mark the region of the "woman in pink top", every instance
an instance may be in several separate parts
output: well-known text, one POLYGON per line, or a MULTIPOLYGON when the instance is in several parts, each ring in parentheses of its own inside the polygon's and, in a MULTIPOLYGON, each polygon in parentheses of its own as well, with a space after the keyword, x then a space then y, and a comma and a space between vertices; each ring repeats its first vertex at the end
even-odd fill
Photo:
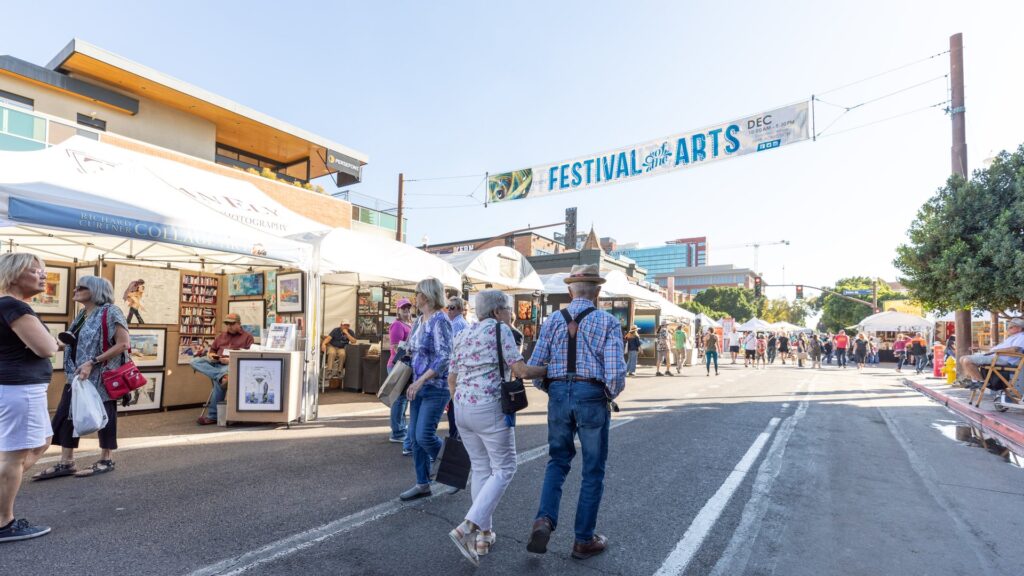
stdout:
POLYGON ((906 354, 907 340, 905 334, 898 334, 894 343, 893 344, 893 350, 896 361, 896 371, 901 372, 906 359, 906 354))
MULTIPOLYGON (((398 317, 391 325, 389 331, 391 349, 390 358, 387 365, 388 372, 390 372, 399 358, 399 345, 409 339, 412 331, 412 304, 408 299, 403 297, 397 301, 398 317)), ((411 437, 407 432, 406 408, 409 402, 403 393, 392 405, 390 422, 391 430, 389 438, 390 442, 403 444, 403 456, 412 454, 411 437)))

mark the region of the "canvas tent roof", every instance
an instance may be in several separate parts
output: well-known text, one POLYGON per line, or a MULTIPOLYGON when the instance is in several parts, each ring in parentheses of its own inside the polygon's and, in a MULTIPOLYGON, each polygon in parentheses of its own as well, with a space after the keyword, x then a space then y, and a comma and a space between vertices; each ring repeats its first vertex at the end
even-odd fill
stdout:
MULTIPOLYGON (((672 303, 657 293, 645 289, 628 281, 627 277, 620 271, 610 271, 601 275, 606 279, 601 291, 601 296, 607 298, 633 298, 637 305, 644 308, 658 308, 661 312, 661 316, 675 322, 689 322, 696 318, 694 314, 672 303)), ((544 292, 548 294, 565 294, 569 292, 564 280, 569 273, 554 273, 540 276, 544 286, 544 292)))
POLYGON ((875 314, 865 318, 856 326, 859 330, 870 332, 905 331, 931 331, 933 328, 933 321, 921 317, 899 312, 889 311, 875 314))
POLYGON ((775 330, 780 330, 788 332, 809 330, 805 327, 799 326, 789 322, 781 321, 770 324, 770 329, 775 330))
POLYGON ((495 289, 526 292, 540 291, 544 289, 544 284, 527 259, 514 249, 506 246, 499 246, 476 251, 459 252, 439 255, 439 257, 451 265, 472 284, 490 284, 495 289))
POLYGON ((461 288, 461 274, 441 258, 404 243, 345 229, 335 229, 324 238, 320 246, 321 261, 320 266, 323 281, 328 284, 365 285, 383 284, 410 285, 429 277, 438 278, 446 287, 461 288))
POLYGON ((701 313, 696 315, 696 319, 698 319, 701 321, 702 327, 721 327, 720 323, 709 317, 705 313, 701 313))
POLYGON ((58 145, 34 152, 0 152, 0 238, 49 259, 82 260, 108 259, 151 260, 195 268, 203 261, 215 267, 284 263, 301 267, 307 265, 311 251, 308 241, 327 231, 327 227, 292 212, 247 182, 77 136, 58 145))
POLYGON ((772 325, 761 319, 754 317, 737 327, 737 331, 743 331, 772 330, 772 325))

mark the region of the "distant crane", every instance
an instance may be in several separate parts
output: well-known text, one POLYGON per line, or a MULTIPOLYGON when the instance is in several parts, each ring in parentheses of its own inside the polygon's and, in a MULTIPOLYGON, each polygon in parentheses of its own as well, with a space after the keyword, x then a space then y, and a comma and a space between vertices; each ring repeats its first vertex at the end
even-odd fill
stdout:
POLYGON ((715 250, 724 250, 740 248, 748 248, 752 247, 754 250, 754 261, 753 270, 756 274, 760 275, 758 268, 759 249, 761 246, 790 245, 790 241, 786 240, 782 240, 778 241, 759 241, 743 244, 730 245, 721 247, 715 247, 715 250))

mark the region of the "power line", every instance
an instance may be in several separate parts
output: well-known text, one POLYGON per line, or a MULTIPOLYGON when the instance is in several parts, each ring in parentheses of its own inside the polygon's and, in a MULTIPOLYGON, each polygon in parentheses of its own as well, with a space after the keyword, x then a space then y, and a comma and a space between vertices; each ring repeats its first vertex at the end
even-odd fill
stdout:
POLYGON ((435 181, 446 180, 463 179, 476 178, 481 177, 486 175, 484 174, 469 174, 471 175, 451 176, 447 176, 411 179, 406 179, 403 181, 407 183, 412 182, 418 182, 435 181))
MULTIPOLYGON (((951 100, 947 100, 927 106, 908 111, 875 121, 841 130, 827 135, 824 137, 829 137, 838 135, 847 132, 867 127, 884 122, 894 120, 899 118, 948 104, 951 100)), ((818 137, 822 137, 820 132, 818 137)))
POLYGON ((944 51, 915 61, 863 78, 835 88, 818 93, 819 94, 827 94, 841 90, 870 80, 922 63, 949 53, 949 49, 944 51))

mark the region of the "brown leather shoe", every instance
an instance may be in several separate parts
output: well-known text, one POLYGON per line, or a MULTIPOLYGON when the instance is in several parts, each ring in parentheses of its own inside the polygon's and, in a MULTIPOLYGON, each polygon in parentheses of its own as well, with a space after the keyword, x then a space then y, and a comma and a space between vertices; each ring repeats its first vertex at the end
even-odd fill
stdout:
POLYGON ((572 553, 572 557, 578 559, 586 559, 604 552, 607 547, 608 541, 606 537, 596 533, 589 542, 583 543, 574 543, 572 553))
POLYGON ((206 416, 202 416, 197 419, 197 424, 202 426, 203 425, 209 425, 216 424, 217 421, 206 416))
POLYGON ((540 554, 546 553, 547 547, 553 527, 550 520, 546 517, 541 517, 534 521, 527 545, 528 552, 540 554))

